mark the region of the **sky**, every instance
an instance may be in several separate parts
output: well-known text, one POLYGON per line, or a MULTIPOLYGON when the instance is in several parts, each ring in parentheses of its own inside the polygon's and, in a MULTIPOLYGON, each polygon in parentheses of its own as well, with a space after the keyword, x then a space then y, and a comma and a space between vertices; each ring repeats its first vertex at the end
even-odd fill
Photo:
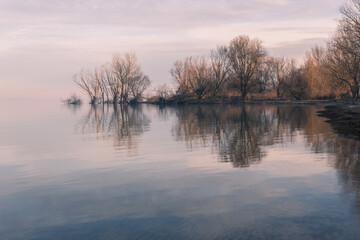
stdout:
POLYGON ((345 0, 188 0, 0 0, 0 99, 26 98, 31 99, 54 99, 65 98, 74 92, 81 93, 72 80, 73 75, 83 68, 91 68, 111 61, 112 55, 131 51, 135 52, 145 74, 149 75, 153 87, 165 83, 172 85, 171 76, 169 72, 174 62, 191 55, 206 55, 217 46, 227 44, 236 36, 243 35, 261 39, 270 54, 277 56, 293 57, 300 61, 314 44, 323 45, 334 31, 339 17, 339 7, 345 0))

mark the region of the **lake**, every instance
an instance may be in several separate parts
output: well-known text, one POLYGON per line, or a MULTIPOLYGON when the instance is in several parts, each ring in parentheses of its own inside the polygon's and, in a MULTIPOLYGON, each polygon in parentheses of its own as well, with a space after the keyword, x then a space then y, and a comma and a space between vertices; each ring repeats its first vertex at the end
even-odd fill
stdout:
POLYGON ((0 239, 360 239, 360 142, 342 137, 333 133, 330 125, 322 118, 315 116, 322 106, 268 105, 214 105, 168 106, 164 107, 153 105, 128 106, 98 105, 67 106, 56 102, 44 103, 33 101, 13 101, 1 102, 0 129, 0 239))

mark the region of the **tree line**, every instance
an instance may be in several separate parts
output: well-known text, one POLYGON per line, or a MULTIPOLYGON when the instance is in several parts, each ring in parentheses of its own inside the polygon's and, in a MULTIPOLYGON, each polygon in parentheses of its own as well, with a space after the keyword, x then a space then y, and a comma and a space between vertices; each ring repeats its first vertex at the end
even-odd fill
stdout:
MULTIPOLYGON (((173 89, 164 84, 156 88, 153 96, 149 101, 172 102, 195 102, 244 101, 253 99, 266 100, 292 100, 350 98, 355 99, 359 98, 360 80, 360 0, 351 0, 340 7, 341 17, 338 21, 337 29, 325 47, 315 46, 308 52, 302 64, 297 64, 295 60, 290 58, 271 56, 263 45, 261 40, 243 35, 234 38, 226 45, 217 47, 206 56, 190 56, 175 62, 170 71, 174 84, 173 89)), ((149 77, 143 74, 134 53, 114 56, 111 63, 92 70, 82 70, 74 77, 74 81, 88 94, 91 104, 97 101, 117 103, 137 102, 143 98, 144 91, 150 86, 149 77)))
POLYGON ((292 99, 296 100, 313 99, 330 99, 344 97, 350 97, 354 99, 359 97, 360 59, 360 0, 353 0, 339 7, 342 16, 338 21, 337 29, 325 47, 314 46, 306 55, 303 63, 298 65, 294 59, 270 56, 260 39, 252 39, 247 36, 239 36, 232 39, 228 45, 219 47, 207 56, 191 56, 175 62, 170 72, 174 80, 176 88, 173 98, 187 100, 207 100, 222 99, 232 97, 243 101, 250 98, 267 99, 292 99))

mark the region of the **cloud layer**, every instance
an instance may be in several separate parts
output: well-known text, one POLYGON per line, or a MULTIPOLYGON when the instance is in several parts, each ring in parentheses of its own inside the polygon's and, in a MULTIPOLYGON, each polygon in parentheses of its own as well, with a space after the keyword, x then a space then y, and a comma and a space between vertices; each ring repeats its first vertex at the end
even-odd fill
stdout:
POLYGON ((335 0, 257 0, 253 1, 237 0, 200 0, 196 1, 184 0, 81 0, 16 0, 0 0, 0 73, 0 95, 8 97, 18 97, 22 95, 48 97, 47 95, 36 92, 36 87, 46 88, 50 86, 54 88, 49 96, 61 95, 72 90, 71 76, 82 67, 90 67, 110 60, 112 54, 132 50, 136 51, 146 73, 150 75, 155 84, 170 81, 169 69, 175 60, 191 54, 206 54, 209 50, 219 44, 225 44, 237 35, 243 34, 261 38, 272 54, 291 56, 300 58, 311 45, 324 42, 335 28, 338 15, 338 8, 342 1, 335 0), (11 91, 17 85, 27 85, 30 90, 19 93, 11 91))

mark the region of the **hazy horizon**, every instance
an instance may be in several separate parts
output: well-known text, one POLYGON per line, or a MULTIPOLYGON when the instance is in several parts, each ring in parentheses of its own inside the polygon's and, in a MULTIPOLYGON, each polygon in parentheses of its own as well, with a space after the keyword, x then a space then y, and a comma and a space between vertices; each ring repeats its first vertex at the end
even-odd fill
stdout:
POLYGON ((82 68, 93 67, 110 61, 113 54, 131 51, 135 51, 145 74, 149 75, 153 86, 165 83, 171 83, 170 69, 175 60, 191 55, 202 55, 207 53, 218 45, 226 44, 233 38, 239 35, 247 35, 261 39, 271 55, 292 57, 301 60, 313 44, 324 44, 336 27, 336 20, 339 16, 338 7, 346 1, 327 0, 299 1, 290 0, 222 1, 168 1, 155 0, 121 1, 83 1, 55 0, 50 2, 39 0, 25 0, 19 1, 1 0, 0 4, 1 22, 1 52, 0 69, 1 73, 0 86, 0 99, 28 98, 33 99, 57 99, 68 96, 72 92, 81 93, 72 81, 72 76, 82 68))

